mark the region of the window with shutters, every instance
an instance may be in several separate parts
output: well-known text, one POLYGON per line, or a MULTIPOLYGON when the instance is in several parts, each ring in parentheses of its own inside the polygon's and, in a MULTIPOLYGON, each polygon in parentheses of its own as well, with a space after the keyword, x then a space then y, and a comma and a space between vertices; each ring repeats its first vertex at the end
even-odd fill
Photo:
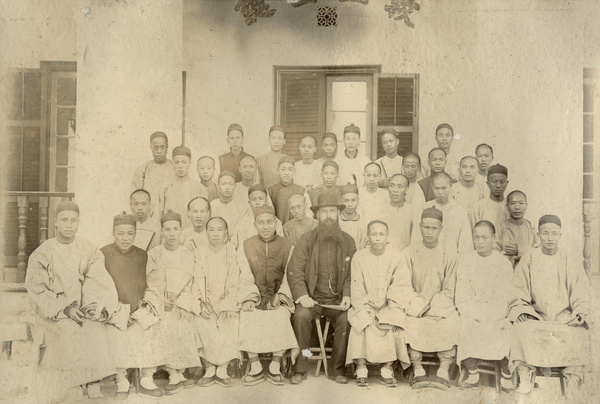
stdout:
POLYGON ((412 151, 417 151, 418 137, 418 75, 381 75, 381 66, 290 67, 286 66, 275 66, 275 122, 286 127, 287 141, 283 152, 300 160, 298 148, 301 138, 307 135, 311 135, 316 138, 319 145, 325 132, 332 132, 336 134, 340 143, 338 150, 343 151, 343 127, 354 124, 361 128, 361 150, 371 158, 375 159, 384 155, 380 140, 381 130, 386 127, 395 127, 399 137, 399 154, 404 155, 412 151))

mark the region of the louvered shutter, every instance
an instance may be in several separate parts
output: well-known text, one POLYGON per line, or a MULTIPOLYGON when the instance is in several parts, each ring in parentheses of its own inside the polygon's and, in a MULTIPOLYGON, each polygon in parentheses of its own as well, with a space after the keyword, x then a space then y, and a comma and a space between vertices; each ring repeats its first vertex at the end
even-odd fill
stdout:
POLYGON ((412 151, 417 151, 418 137, 418 75, 411 75, 405 76, 399 75, 395 76, 383 75, 378 75, 376 78, 375 94, 376 100, 374 104, 376 105, 375 118, 374 120, 375 124, 377 158, 382 157, 385 153, 382 147, 380 138, 382 129, 388 127, 392 127, 396 129, 400 142, 398 148, 399 155, 405 155, 412 151))
POLYGON ((280 124, 286 128, 287 139, 283 151, 297 160, 301 159, 298 148, 300 140, 307 135, 313 135, 319 144, 324 133, 325 125, 325 104, 326 100, 325 91, 325 75, 317 73, 307 73, 303 74, 282 74, 281 78, 280 117, 280 124))

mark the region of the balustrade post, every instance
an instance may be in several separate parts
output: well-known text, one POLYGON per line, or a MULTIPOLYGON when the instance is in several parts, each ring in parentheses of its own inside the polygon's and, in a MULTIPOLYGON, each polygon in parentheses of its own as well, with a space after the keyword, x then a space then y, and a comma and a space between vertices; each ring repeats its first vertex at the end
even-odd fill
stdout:
POLYGON ((593 214, 592 210, 593 208, 593 204, 584 202, 583 209, 584 233, 584 241, 583 256, 584 260, 583 262, 584 268, 589 277, 590 274, 592 261, 592 234, 591 236, 593 214))
POLYGON ((47 240, 48 236, 48 226, 49 204, 49 197, 39 197, 40 221, 40 239, 39 243, 40 245, 47 240))
POLYGON ((16 281, 21 283, 25 281, 25 277, 27 264, 26 250, 27 244, 26 236, 27 220, 27 196, 17 196, 18 218, 18 224, 19 232, 17 246, 18 250, 17 261, 17 268, 16 281))

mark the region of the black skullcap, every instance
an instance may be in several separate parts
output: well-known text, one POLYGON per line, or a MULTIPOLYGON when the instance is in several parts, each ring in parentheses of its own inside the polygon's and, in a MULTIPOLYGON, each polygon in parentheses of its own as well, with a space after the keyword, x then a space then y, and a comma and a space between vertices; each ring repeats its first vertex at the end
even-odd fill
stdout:
POLYGON ((538 227, 542 226, 543 224, 552 223, 553 223, 561 227, 561 221, 559 217, 555 215, 552 215, 548 214, 543 216, 539 219, 538 227))

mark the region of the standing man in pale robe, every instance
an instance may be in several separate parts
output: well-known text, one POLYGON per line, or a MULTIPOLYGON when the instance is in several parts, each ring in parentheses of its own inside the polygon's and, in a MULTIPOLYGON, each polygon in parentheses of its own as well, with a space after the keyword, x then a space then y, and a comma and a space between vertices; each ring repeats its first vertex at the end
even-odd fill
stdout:
MULTIPOLYGON (((125 331, 111 326, 107 329, 110 348, 117 367, 116 383, 117 387, 117 397, 124 398, 128 396, 130 385, 126 373, 128 368, 155 368, 165 363, 167 359, 157 347, 161 345, 161 327, 155 324, 142 324, 137 319, 141 317, 159 318, 164 308, 164 283, 165 277, 164 268, 154 267, 147 274, 147 264, 148 256, 145 251, 133 245, 136 229, 136 222, 133 216, 122 214, 114 217, 113 224, 114 242, 100 249, 104 256, 106 269, 114 281, 118 294, 119 302, 125 307, 128 321, 125 331)), ((164 393, 153 382, 152 385, 141 385, 140 389, 143 394, 159 397, 164 393)))
POLYGON ((295 163, 292 157, 285 155, 280 159, 277 171, 278 173, 279 179, 277 183, 268 188, 268 194, 273 203, 274 208, 278 218, 283 224, 287 223, 291 218, 289 210, 288 201, 289 197, 294 194, 299 194, 304 196, 310 208, 311 205, 309 196, 305 188, 299 185, 294 182, 295 174, 295 163))
POLYGON ((286 137, 285 130, 282 126, 274 125, 269 130, 269 134, 268 138, 270 147, 271 150, 266 154, 258 157, 257 162, 262 184, 268 189, 272 186, 279 183, 279 176, 278 171, 279 163, 282 157, 289 157, 282 152, 284 146, 286 142, 286 137))
POLYGON ((136 237, 134 243, 137 247, 144 249, 145 251, 149 251, 156 246, 161 244, 161 228, 160 221, 154 217, 150 216, 152 208, 151 196, 149 192, 143 189, 134 190, 130 197, 130 209, 136 221, 136 237))
POLYGON ((527 208, 527 197, 522 191, 516 190, 508 194, 506 199, 508 212, 510 216, 501 227, 502 231, 498 238, 499 246, 503 254, 508 257, 515 267, 520 261, 521 257, 531 249, 540 247, 540 242, 537 230, 531 222, 524 218, 527 208))
POLYGON ((509 216, 504 194, 508 184, 507 175, 507 167, 497 164, 490 167, 488 171, 487 183, 489 190, 489 196, 479 201, 474 212, 473 224, 484 219, 493 223, 499 234, 503 232, 502 226, 509 216))
MULTIPOLYGON (((257 234, 255 223, 255 210, 263 206, 268 206, 268 193, 263 184, 255 184, 248 189, 246 199, 248 202, 248 209, 246 209, 244 214, 239 218, 232 231, 231 241, 237 249, 242 245, 245 240, 252 237, 257 234)), ((276 218, 276 231, 278 235, 283 235, 283 226, 280 220, 276 218)))
POLYGON ((339 223, 341 230, 350 235, 356 243, 357 251, 365 247, 367 243, 367 225, 368 223, 360 213, 358 213, 358 208, 360 204, 359 200, 358 187, 354 184, 348 184, 341 187, 341 201, 345 208, 339 215, 339 223))
POLYGON ((187 215, 192 225, 182 231, 181 240, 181 244, 186 247, 191 251, 201 247, 206 246, 208 242, 205 231, 205 226, 207 221, 211 216, 211 207, 209 201, 203 197, 196 197, 189 202, 187 206, 187 215))
POLYGON ((236 188, 235 175, 232 171, 224 171, 219 174, 217 186, 218 185, 219 198, 214 200, 210 203, 212 216, 216 216, 223 217, 227 222, 229 227, 233 228, 246 210, 246 206, 245 201, 240 201, 234 200, 233 196, 236 188))
POLYGON ((219 156, 219 167, 220 165, 219 173, 226 171, 232 172, 236 182, 242 182, 242 177, 239 169, 241 160, 249 154, 243 150, 244 138, 243 128, 238 124, 232 124, 228 126, 227 135, 227 141, 230 146, 230 152, 219 156))
POLYGON ((335 159, 337 155, 338 145, 338 140, 336 135, 331 132, 327 132, 323 137, 321 141, 321 149, 322 157, 317 160, 323 163, 331 161, 335 159))
MULTIPOLYGON (((471 156, 466 156, 461 159, 459 170, 460 180, 452 185, 452 198, 456 201, 458 205, 462 207, 466 210, 470 220, 472 220, 474 211, 477 206, 478 202, 486 197, 485 191, 481 186, 481 184, 476 182, 477 171, 478 163, 476 158, 471 156)), ((475 223, 470 222, 472 228, 475 223)))
POLYGON ((446 158, 445 172, 447 172, 453 180, 458 181, 459 175, 458 171, 459 165, 459 156, 455 153, 451 152, 451 148, 454 138, 454 132, 452 127, 446 123, 441 123, 436 129, 435 134, 435 138, 439 148, 445 152, 446 158))
POLYGON ((352 124, 344 128, 344 134, 343 141, 346 148, 342 154, 337 156, 335 160, 339 166, 339 173, 341 184, 342 185, 349 183, 356 183, 359 188, 364 184, 364 180, 362 176, 363 170, 367 163, 371 162, 371 159, 365 155, 360 153, 359 148, 361 142, 360 139, 360 128, 352 124))
MULTIPOLYGON (((350 326, 347 319, 347 311, 350 306, 350 280, 351 260, 356 250, 355 241, 340 229, 338 223, 338 214, 345 206, 339 204, 337 194, 325 193, 319 196, 318 205, 310 208, 317 214, 319 225, 316 229, 301 236, 294 250, 288 268, 288 281, 296 307, 292 321, 295 333, 300 349, 304 352, 309 348, 314 319, 320 315, 330 318, 335 331, 329 373, 336 383, 344 384, 348 383, 345 364, 346 350, 350 326), (340 306, 341 310, 320 306, 323 304, 340 306)), ((298 357, 294 367, 294 374, 290 380, 291 384, 299 384, 307 378, 308 360, 304 353, 298 357)))
POLYGON ((395 174, 402 174, 403 157, 398 154, 399 139, 394 128, 384 128, 381 132, 381 141, 382 147, 385 151, 385 155, 375 161, 381 168, 382 176, 379 185, 386 189, 389 185, 389 179, 395 174))
POLYGON ((218 198, 218 192, 216 184, 213 180, 215 169, 215 161, 212 157, 208 156, 203 156, 198 159, 197 164, 197 170, 200 181, 206 190, 207 194, 207 199, 210 203, 213 200, 218 198))
POLYGON ((352 258, 351 307, 348 312, 348 320, 352 326, 349 337, 346 364, 351 364, 354 360, 357 364, 356 381, 359 386, 368 386, 368 371, 365 363, 381 363, 381 383, 388 387, 397 387, 397 382, 394 376, 393 361, 399 360, 403 369, 409 368, 410 362, 404 336, 404 330, 408 295, 413 291, 409 273, 400 265, 401 257, 400 252, 387 247, 388 225, 384 221, 375 220, 368 224, 369 247, 359 251, 352 258))
POLYGON ((410 203, 414 206, 419 206, 425 202, 422 190, 418 183, 423 177, 420 155, 413 153, 409 153, 404 157, 402 167, 402 174, 408 179, 409 183, 406 194, 406 201, 410 203))
POLYGON ((393 223, 388 231, 388 239, 391 248, 401 251, 407 247, 411 242, 411 235, 414 226, 417 222, 413 220, 414 214, 414 209, 412 205, 405 200, 408 183, 408 179, 403 174, 395 174, 390 179, 390 183, 388 189, 388 201, 384 206, 371 213, 372 220, 378 219, 388 223, 393 223))
POLYGON ((566 379, 566 388, 567 398, 573 398, 582 383, 584 366, 590 363, 591 348, 589 331, 586 319, 590 313, 590 285, 588 277, 583 268, 581 258, 573 257, 558 247, 561 236, 561 220, 555 215, 545 215, 540 218, 538 228, 542 247, 531 250, 524 255, 515 269, 512 281, 512 293, 508 318, 514 322, 514 333, 511 346, 509 362, 511 372, 516 369, 519 380, 518 393, 527 394, 532 391, 536 367, 542 367, 542 374, 549 374, 549 367, 563 367, 562 372, 566 379))
POLYGON ((195 259, 200 265, 205 276, 205 282, 204 289, 201 294, 200 315, 194 321, 196 332, 200 335, 203 346, 199 353, 206 371, 204 375, 199 382, 199 386, 206 387, 216 383, 225 387, 231 387, 233 383, 227 372, 227 366, 231 360, 241 358, 239 350, 239 312, 245 300, 253 291, 255 287, 252 283, 246 258, 241 250, 236 251, 234 246, 228 242, 229 238, 227 223, 223 218, 213 216, 207 223, 206 230, 209 243, 208 247, 196 249, 194 253, 195 259))
POLYGON ((493 148, 487 144, 480 144, 476 147, 475 154, 478 161, 478 175, 476 178, 476 182, 480 184, 484 190, 486 185, 488 170, 490 168, 494 158, 493 148))
POLYGON ((287 280, 287 266, 293 247, 289 241, 275 233, 277 219, 273 207, 264 205, 254 210, 256 234, 243 242, 243 250, 248 262, 255 291, 244 301, 240 314, 240 350, 247 352, 250 364, 250 369, 243 379, 244 385, 252 385, 262 382, 265 378, 274 385, 283 385, 284 381, 281 371, 281 360, 284 353, 290 349, 293 363, 299 351, 297 342, 290 321, 290 317, 294 310, 294 304, 287 280), (258 353, 272 353, 272 358, 266 374, 260 362, 258 353))
POLYGON ((460 381, 463 388, 478 387, 480 380, 478 369, 479 360, 503 360, 503 378, 510 378, 507 369, 507 357, 510 349, 511 325, 507 318, 508 305, 511 291, 511 281, 513 270, 510 261, 499 252, 493 249, 495 240, 495 229, 489 220, 476 223, 473 230, 473 240, 476 251, 470 251, 461 255, 458 262, 455 295, 455 303, 461 318, 461 328, 457 356, 457 361, 467 368, 467 377, 460 381))
MULTIPOLYGON (((388 201, 388 194, 387 190, 379 187, 379 183, 382 176, 381 168, 376 162, 371 162, 366 165, 363 172, 364 184, 360 189, 360 201, 359 210, 363 217, 369 222, 373 212, 381 208, 388 201)), ((389 178, 387 184, 389 188, 389 178)))
POLYGON ((153 156, 153 160, 149 161, 136 169, 132 179, 131 190, 132 192, 138 189, 145 189, 151 196, 152 208, 149 215, 159 219, 161 214, 161 210, 165 189, 175 180, 175 170, 172 162, 167 159, 168 145, 168 138, 164 132, 154 132, 150 137, 150 147, 153 156))
POLYGON ((313 159, 317 148, 317 141, 313 136, 309 135, 301 138, 299 145, 299 150, 302 160, 295 162, 295 167, 296 175, 295 182, 308 190, 321 184, 321 170, 323 162, 313 159))
POLYGON ((455 251, 447 251, 439 241, 444 214, 436 208, 423 209, 420 226, 423 239, 403 250, 403 264, 409 267, 402 270, 410 272, 414 293, 411 297, 407 311, 405 334, 408 345, 410 359, 414 372, 414 377, 410 382, 413 389, 431 386, 442 389, 449 389, 449 369, 455 360, 460 324, 459 316, 454 303, 457 255, 455 251), (428 378, 422 365, 422 352, 436 352, 440 362, 436 375, 428 378))
MULTIPOLYGON (((35 378, 42 397, 56 399, 72 389, 88 383, 88 395, 92 398, 103 398, 97 381, 116 372, 116 368, 110 352, 105 325, 106 320, 119 318, 118 312, 121 308, 114 283, 104 265, 104 257, 100 251, 86 240, 76 236, 79 224, 79 207, 73 202, 62 202, 57 206, 54 221, 57 236, 46 240, 29 257, 25 283, 30 304, 39 318, 39 325, 43 328, 45 349, 39 363, 35 378)), ((126 323, 115 322, 126 327, 126 323)))
POLYGON ((174 180, 165 190, 163 202, 164 202, 163 212, 170 210, 181 215, 183 219, 183 228, 191 227, 191 222, 186 214, 188 202, 197 197, 207 197, 206 189, 197 181, 191 179, 189 175, 189 171, 191 163, 191 150, 184 146, 179 146, 173 149, 172 156, 172 161, 176 175, 174 180))
POLYGON ((306 199, 303 195, 293 194, 288 199, 289 210, 292 217, 283 227, 283 236, 290 241, 293 246, 295 246, 301 235, 316 228, 319 222, 313 217, 309 217, 307 209, 306 199))
POLYGON ((310 200, 312 205, 316 205, 318 200, 319 195, 326 192, 332 192, 336 194, 341 199, 339 180, 339 168, 338 164, 334 161, 324 161, 321 171, 322 184, 321 184, 315 188, 310 189, 309 192, 310 200))
MULTIPOLYGON (((446 159, 445 151, 440 148, 434 148, 429 152, 428 161, 430 168, 430 175, 418 182, 421 188, 422 192, 418 199, 419 203, 428 202, 436 198, 433 191, 433 176, 444 171, 445 173, 446 159)), ((457 182, 453 178, 451 182, 457 182)))
MULTIPOLYGON (((174 394, 182 390, 186 381, 183 372, 186 368, 197 367, 201 366, 198 354, 198 350, 202 348, 202 342, 196 334, 194 328, 194 318, 200 313, 199 298, 203 284, 204 274, 196 261, 193 253, 188 249, 180 244, 181 234, 181 217, 178 213, 166 211, 161 218, 163 244, 152 249, 148 254, 147 273, 161 273, 165 275, 162 282, 164 312, 159 313, 161 322, 157 325, 160 329, 162 345, 153 347, 161 352, 165 361, 162 365, 169 376, 169 384, 164 388, 165 394, 174 394)), ((151 393, 157 388, 153 381, 152 375, 156 372, 156 367, 142 368, 140 385, 151 393)))
MULTIPOLYGON (((447 173, 438 173, 433 178, 433 191, 435 196, 434 200, 425 203, 424 208, 436 207, 442 211, 445 219, 443 228, 438 241, 446 247, 449 251, 453 251, 460 254, 464 252, 473 250, 473 246, 472 233, 467 211, 456 203, 456 201, 450 198, 452 188, 451 179, 447 173)), ((418 230, 413 227, 412 242, 418 242, 421 238, 418 230)))

